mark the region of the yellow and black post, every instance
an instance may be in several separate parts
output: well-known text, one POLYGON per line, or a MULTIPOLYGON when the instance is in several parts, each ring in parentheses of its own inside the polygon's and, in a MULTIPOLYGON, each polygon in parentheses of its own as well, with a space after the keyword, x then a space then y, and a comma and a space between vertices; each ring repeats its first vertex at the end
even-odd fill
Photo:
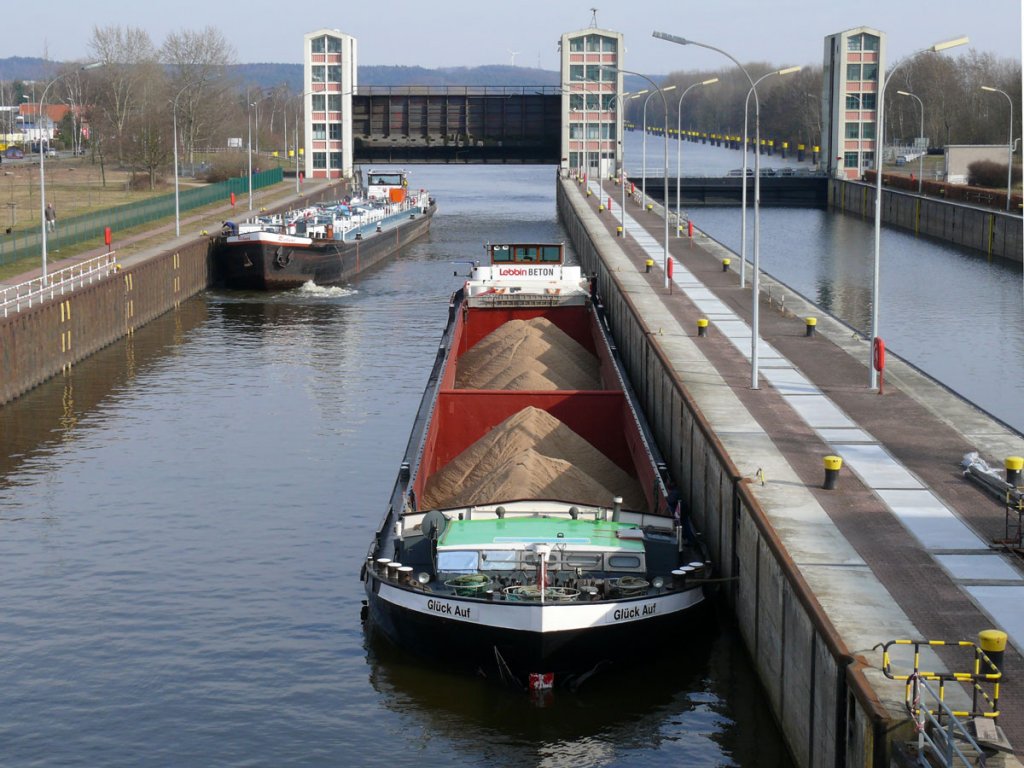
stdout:
POLYGON ((841 457, 834 455, 829 455, 824 457, 825 477, 823 488, 827 490, 833 490, 836 488, 840 470, 842 465, 842 461, 841 457))

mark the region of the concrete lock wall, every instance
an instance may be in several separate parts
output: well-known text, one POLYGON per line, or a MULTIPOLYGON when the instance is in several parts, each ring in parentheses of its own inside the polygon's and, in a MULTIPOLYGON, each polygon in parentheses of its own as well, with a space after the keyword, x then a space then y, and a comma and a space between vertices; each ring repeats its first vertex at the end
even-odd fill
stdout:
MULTIPOLYGON (((1024 220, 1020 215, 962 204, 929 197, 921 197, 913 193, 883 188, 881 218, 884 223, 976 250, 983 254, 1019 262, 1024 258, 1024 220)), ((868 219, 874 219, 875 186, 861 182, 831 179, 829 183, 829 206, 868 219)))
POLYGON ((204 237, 136 264, 125 266, 107 276, 63 294, 0 318, 0 357, 3 373, 0 383, 0 404, 6 403, 136 329, 207 287, 209 282, 208 253, 211 239, 204 237))
POLYGON ((774 713, 794 758, 802 766, 887 766, 889 750, 886 733, 889 718, 784 548, 755 497, 747 491, 745 481, 656 344, 659 329, 648 327, 614 271, 608 268, 606 253, 619 247, 588 209, 558 184, 559 213, 586 273, 596 273, 610 327, 656 441, 709 548, 718 576, 732 579, 724 590, 774 713))

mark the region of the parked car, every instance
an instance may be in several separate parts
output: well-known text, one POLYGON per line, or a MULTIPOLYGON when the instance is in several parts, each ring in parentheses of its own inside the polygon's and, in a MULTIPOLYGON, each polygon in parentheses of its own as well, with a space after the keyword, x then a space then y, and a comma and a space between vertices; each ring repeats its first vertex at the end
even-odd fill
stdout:
MULTIPOLYGON (((727 174, 728 176, 733 177, 738 177, 743 176, 743 169, 731 169, 727 174)), ((746 168, 746 176, 753 176, 754 172, 752 168, 746 168)))
POLYGON ((8 147, 3 153, 5 158, 10 159, 20 159, 24 158, 24 152, 20 148, 16 147, 8 147))

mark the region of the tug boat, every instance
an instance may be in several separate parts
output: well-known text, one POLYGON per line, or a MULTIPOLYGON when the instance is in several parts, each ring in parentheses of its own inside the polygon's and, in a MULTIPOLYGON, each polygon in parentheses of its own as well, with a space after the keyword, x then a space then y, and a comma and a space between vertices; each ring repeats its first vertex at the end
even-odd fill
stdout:
POLYGON ((361 574, 367 598, 363 617, 395 644, 420 656, 496 673, 529 689, 542 689, 589 674, 605 662, 644 658, 644 649, 663 646, 702 602, 711 567, 675 491, 669 491, 667 472, 643 420, 608 331, 596 289, 577 266, 566 264, 563 244, 488 244, 485 264, 474 263, 464 284, 450 299, 448 319, 384 520, 373 539, 361 574))
POLYGON ((366 199, 351 199, 317 204, 279 214, 261 215, 239 223, 226 220, 214 248, 214 265, 218 282, 228 288, 255 290, 270 290, 294 288, 311 281, 321 286, 344 282, 398 251, 402 246, 427 233, 437 205, 426 190, 409 191, 407 171, 372 171, 367 172, 366 199))

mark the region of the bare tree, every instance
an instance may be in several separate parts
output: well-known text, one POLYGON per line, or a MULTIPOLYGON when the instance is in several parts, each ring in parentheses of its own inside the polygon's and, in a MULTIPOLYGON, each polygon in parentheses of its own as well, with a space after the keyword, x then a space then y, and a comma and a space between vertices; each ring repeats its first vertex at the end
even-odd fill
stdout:
POLYGON ((98 71, 105 84, 96 105, 106 127, 110 129, 115 139, 118 160, 123 163, 125 134, 141 84, 154 75, 156 58, 151 40, 144 30, 134 27, 109 26, 103 28, 95 27, 89 46, 95 58, 105 65, 98 71))
POLYGON ((169 68, 172 86, 171 100, 177 97, 178 133, 187 157, 193 163, 196 144, 205 136, 208 142, 211 133, 220 129, 225 118, 225 92, 230 84, 226 80, 226 67, 235 63, 236 57, 235 50, 218 29, 209 26, 199 31, 183 30, 169 34, 161 49, 161 58, 169 68))

